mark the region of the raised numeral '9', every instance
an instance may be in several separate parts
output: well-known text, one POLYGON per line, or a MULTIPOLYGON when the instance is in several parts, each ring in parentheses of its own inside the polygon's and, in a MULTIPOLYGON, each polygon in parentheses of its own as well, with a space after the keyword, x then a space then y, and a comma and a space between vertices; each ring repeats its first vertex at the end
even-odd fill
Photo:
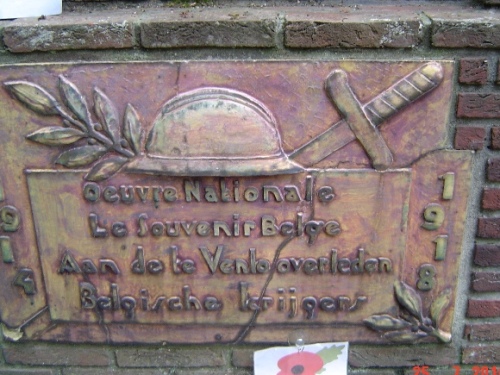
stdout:
POLYGON ((11 206, 5 206, 0 209, 0 227, 3 231, 8 232, 14 232, 18 230, 20 222, 20 218, 19 211, 15 207, 11 206))
POLYGON ((443 224, 445 217, 444 208, 440 205, 435 203, 431 203, 426 206, 423 213, 424 219, 424 224, 422 224, 422 228, 429 230, 436 230, 443 224))

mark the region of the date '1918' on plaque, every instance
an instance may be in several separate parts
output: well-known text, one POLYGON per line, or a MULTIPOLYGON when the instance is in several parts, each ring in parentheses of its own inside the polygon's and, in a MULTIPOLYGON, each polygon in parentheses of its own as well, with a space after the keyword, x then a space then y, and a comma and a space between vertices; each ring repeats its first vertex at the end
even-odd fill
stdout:
POLYGON ((446 150, 447 109, 451 95, 452 63, 447 61, 421 62, 320 62, 278 61, 274 62, 195 62, 5 66, 0 69, 2 162, 0 168, 1 317, 4 336, 9 339, 64 340, 78 342, 287 342, 290 332, 304 330, 317 341, 410 342, 449 342, 458 266, 470 179, 471 152, 446 150))

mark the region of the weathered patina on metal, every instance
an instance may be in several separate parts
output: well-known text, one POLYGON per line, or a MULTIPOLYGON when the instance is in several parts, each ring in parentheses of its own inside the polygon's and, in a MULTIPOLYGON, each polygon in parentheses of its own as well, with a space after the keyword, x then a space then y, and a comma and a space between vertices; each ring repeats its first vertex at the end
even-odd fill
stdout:
POLYGON ((471 152, 445 149, 453 63, 446 61, 421 62, 305 61, 233 62, 208 62, 68 64, 9 66, 0 68, 2 162, 0 168, 1 319, 4 336, 10 340, 31 339, 88 342, 161 342, 184 343, 219 342, 284 342, 297 330, 307 330, 317 341, 400 342, 449 341, 470 174, 471 152))

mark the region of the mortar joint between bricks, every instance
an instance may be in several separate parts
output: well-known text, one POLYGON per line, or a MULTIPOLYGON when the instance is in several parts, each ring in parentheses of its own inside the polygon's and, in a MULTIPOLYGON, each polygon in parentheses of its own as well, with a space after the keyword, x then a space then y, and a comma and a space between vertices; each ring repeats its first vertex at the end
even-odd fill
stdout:
POLYGON ((284 13, 278 13, 276 17, 275 43, 277 49, 282 50, 286 49, 285 48, 285 39, 284 41, 285 36, 286 16, 284 13))
POLYGON ((422 11, 417 14, 419 15, 420 27, 422 29, 421 34, 421 46, 428 48, 432 48, 432 21, 430 17, 423 11, 422 11))

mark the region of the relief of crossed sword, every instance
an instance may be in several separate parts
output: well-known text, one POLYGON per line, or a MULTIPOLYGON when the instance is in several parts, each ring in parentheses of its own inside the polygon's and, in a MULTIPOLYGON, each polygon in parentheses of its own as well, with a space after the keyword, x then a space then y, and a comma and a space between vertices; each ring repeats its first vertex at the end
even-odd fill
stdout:
POLYGON ((381 123, 438 86, 443 78, 443 68, 439 62, 428 62, 398 81, 366 104, 362 105, 349 86, 347 75, 343 70, 333 70, 326 80, 325 87, 328 95, 344 119, 332 125, 325 131, 289 155, 289 158, 305 167, 310 167, 356 139, 360 142, 370 159, 374 168, 378 170, 385 170, 390 166, 393 160, 392 154, 377 128, 381 123))

